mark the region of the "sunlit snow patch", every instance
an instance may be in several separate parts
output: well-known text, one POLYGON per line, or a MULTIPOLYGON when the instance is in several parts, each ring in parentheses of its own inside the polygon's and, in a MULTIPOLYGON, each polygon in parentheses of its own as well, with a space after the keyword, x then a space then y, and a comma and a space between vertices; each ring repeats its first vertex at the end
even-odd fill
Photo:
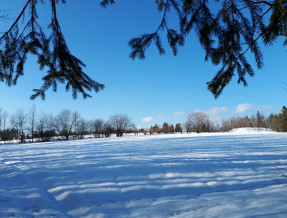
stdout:
POLYGON ((249 133, 256 134, 273 133, 277 133, 273 130, 268 128, 260 128, 252 127, 248 127, 246 128, 235 128, 228 132, 231 132, 229 133, 242 134, 247 134, 249 133))

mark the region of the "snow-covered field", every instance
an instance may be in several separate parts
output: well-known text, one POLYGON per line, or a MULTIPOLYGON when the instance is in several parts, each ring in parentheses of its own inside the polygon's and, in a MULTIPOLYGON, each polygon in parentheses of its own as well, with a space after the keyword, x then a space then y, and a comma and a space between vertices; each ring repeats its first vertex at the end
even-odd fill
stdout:
POLYGON ((178 135, 145 136, 118 138, 92 139, 31 144, 7 145, 0 145, 0 217, 175 217, 287 217, 287 188, 278 182, 285 182, 280 173, 287 165, 287 134, 281 134, 272 132, 261 134, 239 134, 235 132, 231 133, 178 135))

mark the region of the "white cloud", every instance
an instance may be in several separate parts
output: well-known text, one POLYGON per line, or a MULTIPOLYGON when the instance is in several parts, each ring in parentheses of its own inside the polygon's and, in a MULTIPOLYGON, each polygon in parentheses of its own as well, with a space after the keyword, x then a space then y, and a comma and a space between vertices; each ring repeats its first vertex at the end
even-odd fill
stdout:
POLYGON ((209 117, 212 121, 219 122, 223 119, 221 118, 220 114, 225 113, 228 111, 227 107, 213 107, 215 108, 211 108, 210 110, 205 111, 205 112, 209 117))
POLYGON ((215 107, 213 108, 212 108, 204 113, 206 113, 206 114, 210 116, 219 115, 221 113, 227 112, 228 111, 227 107, 215 107))
POLYGON ((248 103, 244 103, 246 104, 239 104, 236 109, 235 112, 235 113, 239 113, 240 114, 252 109, 253 105, 248 103))
POLYGON ((162 121, 165 120, 167 116, 164 114, 158 114, 156 117, 157 122, 158 121, 162 121))
POLYGON ((257 105, 256 108, 256 110, 263 111, 268 111, 272 110, 272 106, 268 105, 257 105))
POLYGON ((146 117, 141 120, 146 123, 154 121, 153 120, 153 118, 151 117, 146 117))
POLYGON ((187 114, 184 112, 177 112, 173 114, 173 116, 177 116, 177 117, 181 116, 185 116, 187 114))

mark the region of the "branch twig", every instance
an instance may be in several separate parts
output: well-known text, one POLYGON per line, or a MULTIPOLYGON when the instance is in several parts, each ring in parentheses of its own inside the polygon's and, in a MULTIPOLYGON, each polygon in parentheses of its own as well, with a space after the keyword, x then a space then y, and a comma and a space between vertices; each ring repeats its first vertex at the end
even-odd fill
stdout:
POLYGON ((13 28, 18 22, 20 18, 21 18, 25 11, 27 7, 32 0, 28 0, 26 4, 17 18, 8 31, 3 34, 0 38, 1 41, 13 28))

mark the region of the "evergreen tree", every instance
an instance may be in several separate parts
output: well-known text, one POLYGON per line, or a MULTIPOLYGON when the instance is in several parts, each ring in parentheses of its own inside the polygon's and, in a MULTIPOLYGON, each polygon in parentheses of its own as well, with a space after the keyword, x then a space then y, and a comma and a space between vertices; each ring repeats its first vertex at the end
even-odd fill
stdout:
POLYGON ((156 123, 154 127, 154 132, 158 134, 160 134, 162 132, 158 125, 156 123))
POLYGON ((177 123, 175 127, 175 132, 179 132, 182 133, 182 128, 180 123, 177 123))
POLYGON ((269 128, 270 128, 276 131, 280 131, 280 125, 279 118, 277 114, 273 114, 271 113, 268 118, 269 128))
POLYGON ((6 141, 18 139, 19 138, 18 134, 18 130, 14 128, 9 128, 11 129, 6 129, 2 131, 1 132, 1 140, 3 140, 5 144, 5 140, 6 141))
POLYGON ((245 116, 243 119, 244 127, 251 127, 251 122, 248 116, 245 116))
POLYGON ((168 123, 164 122, 162 128, 162 132, 166 134, 167 132, 168 134, 170 129, 168 128, 170 128, 168 123))
POLYGON ((256 127, 259 128, 265 128, 266 127, 265 122, 265 118, 263 114, 258 111, 257 110, 256 117, 256 127))
POLYGON ((169 133, 174 133, 175 131, 175 129, 172 123, 169 127, 169 133))
POLYGON ((280 131, 285 132, 287 132, 287 108, 284 106, 283 106, 280 115, 279 113, 280 125, 280 131))
POLYGON ((162 131, 161 130, 157 124, 155 124, 155 125, 150 127, 149 131, 151 135, 155 133, 159 133, 158 134, 162 131))
POLYGON ((30 98, 34 99, 39 96, 43 99, 45 99, 45 93, 50 87, 55 92, 59 83, 66 83, 65 87, 66 91, 72 90, 73 98, 76 98, 78 93, 82 94, 83 98, 92 97, 87 92, 92 91, 98 92, 105 87, 91 78, 83 72, 84 63, 73 55, 71 53, 67 45, 60 27, 57 15, 56 6, 57 3, 65 3, 65 0, 51 0, 51 22, 48 27, 50 31, 48 36, 38 21, 37 6, 41 1, 43 3, 47 1, 30 0, 26 0, 26 3, 19 15, 8 30, 0 36, 0 79, 10 86, 17 84, 18 78, 24 74, 24 65, 29 54, 35 55, 40 66, 40 70, 47 69, 46 75, 42 79, 44 82, 42 86, 38 89, 33 89, 34 93, 30 98), (25 15, 28 10, 29 16, 25 15))
MULTIPOLYGON (((134 58, 145 59, 145 51, 153 42, 158 49, 160 55, 165 54, 165 50, 162 45, 160 31, 165 31, 169 45, 172 49, 175 56, 178 52, 178 47, 183 46, 186 38, 193 30, 198 35, 199 41, 206 53, 205 60, 209 60, 215 65, 221 65, 219 70, 211 81, 207 83, 209 89, 216 99, 220 95, 225 87, 237 73, 238 78, 237 82, 247 86, 246 76, 253 77, 255 72, 246 56, 247 52, 252 53, 256 63, 256 68, 261 69, 263 65, 263 56, 258 43, 260 38, 266 45, 270 45, 280 36, 286 37, 287 33, 287 15, 286 11, 287 7, 285 0, 261 1, 257 1, 243 0, 239 1, 229 0, 220 0, 211 2, 204 0, 192 1, 194 0, 156 0, 158 12, 162 12, 162 19, 156 31, 148 34, 144 34, 131 40, 129 43, 132 49, 130 57, 134 58), (167 23, 168 16, 174 12, 178 15, 179 27, 178 31, 170 28, 167 23)), ((106 0, 106 4, 115 2, 106 0)), ((285 40, 283 45, 287 45, 287 40, 285 40)))
MULTIPOLYGON (((215 65, 220 65, 219 70, 211 81, 206 84, 215 97, 219 96, 225 87, 237 73, 237 82, 247 86, 246 76, 254 76, 254 70, 246 56, 249 53, 253 54, 257 69, 261 69, 263 65, 263 56, 258 42, 261 38, 265 45, 272 45, 280 35, 285 39, 283 45, 287 44, 286 38, 287 34, 287 5, 285 0, 258 1, 244 0, 237 1, 231 0, 219 0, 210 2, 205 0, 156 0, 157 9, 162 15, 162 19, 155 31, 135 37, 128 42, 132 50, 130 56, 133 59, 137 58, 144 59, 146 50, 153 42, 156 46, 160 55, 166 54, 162 44, 161 31, 165 31, 166 38, 175 56, 178 52, 178 48, 184 45, 186 39, 191 33, 195 32, 205 52, 205 60, 209 60, 215 65), (178 16, 179 26, 178 30, 170 28, 167 21, 168 16, 178 16)), ((31 99, 38 97, 45 98, 46 91, 50 88, 56 92, 59 83, 65 83, 66 91, 72 90, 73 97, 76 98, 78 93, 82 94, 84 98, 90 97, 89 91, 99 92, 105 86, 95 81, 83 72, 84 63, 73 55, 68 48, 57 17, 57 4, 65 3, 66 0, 27 0, 22 10, 8 30, 0 36, 0 80, 10 86, 16 84, 19 77, 24 74, 24 66, 29 54, 36 55, 41 70, 47 69, 47 74, 43 78, 44 83, 40 88, 35 89, 31 99), (51 22, 49 26, 49 31, 45 31, 38 20, 37 9, 39 4, 49 2, 51 8, 51 22)), ((100 0, 101 6, 106 7, 110 4, 114 4, 116 0, 100 0)), ((6 16, 0 15, 1 20, 6 16)))

